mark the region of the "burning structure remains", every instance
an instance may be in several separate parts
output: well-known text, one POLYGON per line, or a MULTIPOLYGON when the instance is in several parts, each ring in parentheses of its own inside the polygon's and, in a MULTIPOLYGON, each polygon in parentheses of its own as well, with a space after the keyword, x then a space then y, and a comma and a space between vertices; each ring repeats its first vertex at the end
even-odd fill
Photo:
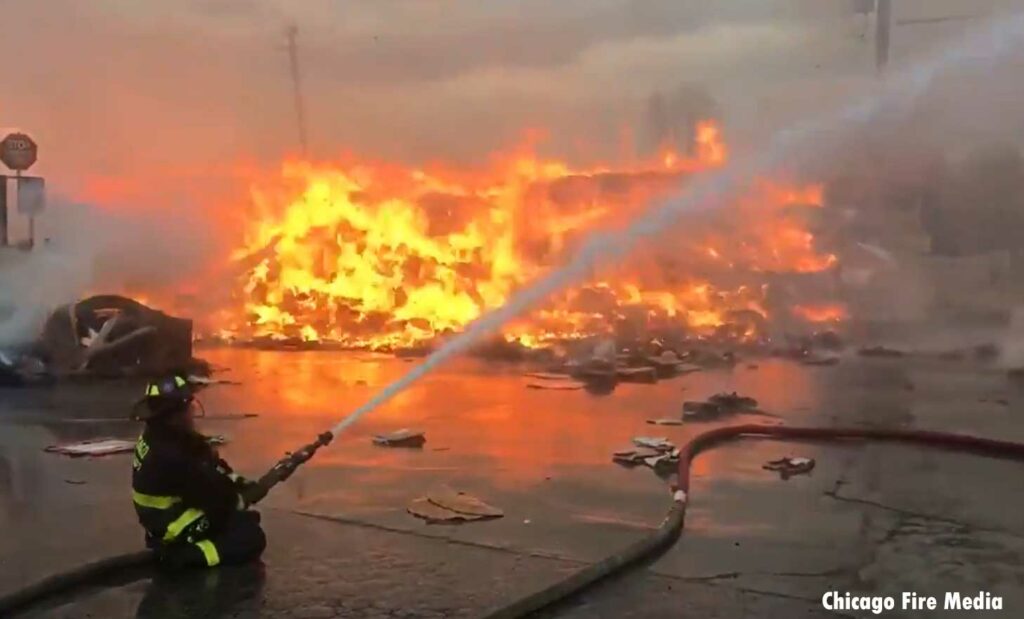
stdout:
MULTIPOLYGON (((280 182, 259 184, 251 191, 254 216, 234 257, 242 275, 234 308, 218 314, 210 333, 233 341, 288 340, 388 350, 416 347, 460 329, 490 308, 501 306, 517 288, 557 265, 594 232, 619 230, 653 201, 670 198, 689 178, 725 164, 729 153, 716 122, 701 122, 688 155, 668 148, 649 160, 578 168, 524 151, 494 158, 486 169, 414 168, 359 162, 336 165, 292 161, 285 164, 280 182)), ((502 338, 531 348, 596 335, 630 336, 670 331, 690 337, 751 341, 768 335, 773 325, 835 324, 846 317, 831 285, 838 257, 818 245, 814 230, 824 203, 822 186, 767 178, 759 180, 729 207, 693 217, 623 262, 599 266, 588 279, 505 328, 502 338), (797 282, 806 282, 798 298, 792 293, 797 282)))

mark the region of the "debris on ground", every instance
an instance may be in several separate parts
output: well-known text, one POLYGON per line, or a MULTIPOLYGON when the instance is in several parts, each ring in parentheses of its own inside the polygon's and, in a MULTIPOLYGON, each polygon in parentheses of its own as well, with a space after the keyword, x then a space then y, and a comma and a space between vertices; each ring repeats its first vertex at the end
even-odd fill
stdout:
MULTIPOLYGON (((95 457, 133 452, 136 445, 136 440, 113 439, 105 438, 46 446, 43 451, 50 453, 56 453, 73 457, 79 457, 86 456, 95 457)), ((223 435, 207 436, 208 442, 214 446, 226 443, 226 439, 223 435)))
POLYGON ((98 295, 59 307, 50 314, 35 345, 41 359, 46 359, 47 370, 57 376, 123 376, 185 370, 204 375, 209 367, 192 357, 193 330, 191 320, 171 316, 126 297, 114 295, 98 295))
POLYGON ((375 445, 391 447, 408 447, 417 448, 422 446, 426 441, 425 432, 412 430, 405 428, 385 434, 375 435, 372 440, 375 445))
POLYGON ((677 449, 672 450, 674 451, 663 453, 657 456, 645 458, 643 463, 653 469, 657 469, 661 467, 672 466, 678 464, 679 458, 679 450, 677 449))
POLYGON ((75 479, 64 479, 64 482, 70 485, 84 485, 87 483, 85 480, 75 479))
POLYGON ((679 419, 667 418, 662 418, 660 419, 650 419, 646 420, 646 423, 651 425, 668 426, 676 426, 683 425, 683 421, 679 419))
POLYGON ((639 464, 650 458, 657 457, 663 454, 661 451, 655 449, 643 447, 638 448, 634 447, 629 447, 613 452, 612 460, 620 464, 633 465, 639 464))
POLYGON ((721 407, 716 403, 704 401, 685 401, 683 404, 683 419, 701 420, 713 418, 719 416, 722 412, 721 407))
POLYGON ((656 369, 652 367, 617 367, 616 374, 619 380, 623 382, 646 383, 657 383, 658 377, 656 369))
POLYGON ((579 368, 574 374, 574 378, 583 382, 590 388, 604 388, 610 390, 614 389, 619 380, 616 371, 614 367, 604 367, 597 365, 591 365, 579 368))
POLYGON ((695 364, 689 363, 681 363, 676 366, 676 375, 683 375, 696 372, 700 372, 704 369, 700 366, 695 364))
POLYGON ((764 464, 762 468, 766 470, 779 472, 781 479, 785 480, 794 475, 802 474, 810 472, 815 466, 815 460, 810 458, 802 457, 784 457, 779 459, 770 461, 764 464))
POLYGON ((900 350, 882 346, 875 346, 873 347, 865 347, 858 350, 858 355, 866 357, 893 358, 898 358, 906 356, 906 352, 900 350))
POLYGON ((504 516, 503 510, 495 507, 470 494, 456 491, 448 487, 443 487, 430 492, 425 496, 414 499, 407 508, 408 513, 432 523, 470 521, 499 518, 504 516))
POLYGON ((676 447, 667 437, 647 437, 641 436, 639 437, 633 437, 632 442, 638 447, 647 448, 656 450, 660 452, 670 451, 676 447))
POLYGON ((680 451, 671 441, 663 437, 634 437, 632 441, 636 447, 619 450, 613 453, 613 461, 628 466, 643 464, 653 469, 672 464, 678 463, 680 451))
POLYGON ((730 367, 735 366, 738 360, 735 354, 731 351, 718 352, 709 350, 690 350, 686 357, 688 362, 695 365, 700 368, 711 368, 730 367))
POLYGON ((800 364, 807 366, 832 366, 837 365, 840 361, 840 357, 836 356, 827 356, 809 355, 800 359, 800 364))
POLYGON ((662 378, 668 378, 674 376, 678 373, 678 367, 682 364, 682 360, 676 352, 671 350, 664 350, 658 355, 647 356, 643 363, 655 369, 657 377, 662 378))
POLYGON ((412 515, 432 523, 465 521, 478 520, 478 517, 463 515, 441 507, 431 502, 425 496, 412 500, 407 507, 407 511, 412 515))
POLYGON ((557 381, 568 380, 572 378, 570 374, 557 372, 528 372, 523 375, 530 379, 557 381))
POLYGON ((730 412, 734 411, 755 409, 758 404, 756 399, 746 396, 739 395, 736 391, 729 393, 719 393, 711 396, 707 401, 717 404, 725 411, 730 412))
POLYGON ((684 401, 683 406, 683 418, 694 420, 710 420, 722 415, 739 414, 747 414, 773 416, 757 409, 758 403, 756 399, 740 395, 736 392, 727 393, 723 392, 713 395, 706 401, 684 401))
POLYGON ((540 390, 578 390, 583 388, 587 385, 582 382, 569 378, 561 380, 548 379, 542 380, 535 380, 527 383, 525 388, 540 390))
POLYGON ((612 458, 614 462, 628 466, 635 466, 641 464, 648 466, 653 469, 661 466, 678 463, 679 455, 679 450, 676 448, 666 451, 643 447, 632 449, 625 449, 614 452, 612 458))
POLYGON ((136 442, 132 441, 116 439, 96 439, 74 443, 47 446, 44 451, 52 453, 58 453, 71 456, 99 456, 130 452, 134 450, 136 442))

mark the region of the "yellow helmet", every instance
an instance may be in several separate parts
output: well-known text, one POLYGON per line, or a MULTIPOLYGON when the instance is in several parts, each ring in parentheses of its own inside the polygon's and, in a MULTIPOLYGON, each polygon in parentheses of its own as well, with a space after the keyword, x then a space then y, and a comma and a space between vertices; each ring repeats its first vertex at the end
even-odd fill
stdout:
POLYGON ((145 388, 144 394, 133 406, 132 418, 148 420, 170 413, 186 409, 194 398, 194 389, 185 377, 179 374, 173 374, 148 382, 145 388))

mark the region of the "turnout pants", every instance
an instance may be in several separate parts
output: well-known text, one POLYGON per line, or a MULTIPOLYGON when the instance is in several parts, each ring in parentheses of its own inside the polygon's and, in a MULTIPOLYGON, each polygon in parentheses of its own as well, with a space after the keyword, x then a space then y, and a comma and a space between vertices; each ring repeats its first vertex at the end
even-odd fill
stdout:
POLYGON ((260 525, 260 514, 254 511, 236 511, 222 528, 200 539, 182 540, 162 547, 157 550, 161 565, 174 569, 193 567, 211 567, 222 564, 229 565, 245 563, 259 558, 266 546, 266 537, 260 525))

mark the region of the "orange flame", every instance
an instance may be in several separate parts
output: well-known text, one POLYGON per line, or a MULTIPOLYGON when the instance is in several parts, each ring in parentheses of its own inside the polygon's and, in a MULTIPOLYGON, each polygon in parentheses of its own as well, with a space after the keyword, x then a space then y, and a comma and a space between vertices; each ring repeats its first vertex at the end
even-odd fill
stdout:
MULTIPOLYGON (((693 157, 671 151, 635 166, 602 165, 581 169, 526 153, 496 158, 486 170, 415 169, 365 162, 342 166, 290 161, 283 166, 281 182, 252 188, 252 201, 256 214, 235 257, 243 267, 241 313, 221 326, 224 333, 242 336, 292 337, 376 348, 408 346, 459 329, 489 309, 502 305, 520 286, 562 262, 592 231, 620 229, 656 198, 672 194, 687 177, 725 164, 728 154, 717 123, 703 122, 698 125, 693 157)), ((753 272, 816 272, 833 266, 836 256, 817 253, 814 238, 800 219, 787 214, 787 206, 821 206, 821 187, 797 187, 764 181, 737 203, 741 227, 728 234, 709 228, 642 249, 626 263, 600 268, 591 281, 556 298, 547 306, 506 328, 506 336, 529 346, 608 331, 621 321, 639 321, 649 325, 673 325, 706 333, 744 316, 765 318, 764 286, 716 284, 714 275, 723 268, 753 272)))
POLYGON ((814 323, 841 322, 848 318, 848 313, 844 306, 837 304, 822 304, 820 305, 796 305, 793 309, 793 313, 806 321, 814 323))

